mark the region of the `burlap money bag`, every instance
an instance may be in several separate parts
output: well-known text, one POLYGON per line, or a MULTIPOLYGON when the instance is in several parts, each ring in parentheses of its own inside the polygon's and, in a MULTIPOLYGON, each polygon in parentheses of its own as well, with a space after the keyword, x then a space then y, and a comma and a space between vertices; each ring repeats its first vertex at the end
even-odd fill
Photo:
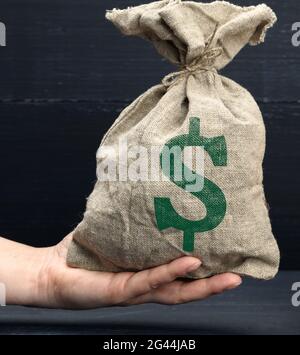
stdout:
MULTIPOLYGON (((189 192, 186 188, 187 182, 176 182, 171 170, 169 175, 163 171, 165 178, 158 181, 134 181, 122 178, 115 181, 98 181, 88 200, 83 220, 74 231, 74 237, 68 253, 68 265, 75 267, 116 272, 127 270, 140 270, 163 264, 184 255, 193 255, 200 258, 204 264, 189 277, 202 278, 218 273, 231 272, 263 279, 270 279, 277 273, 279 261, 279 251, 272 233, 263 187, 262 163, 265 150, 265 129, 261 113, 254 99, 248 91, 233 81, 221 75, 217 72, 227 65, 246 44, 256 45, 264 41, 266 32, 277 20, 272 10, 264 4, 250 7, 239 7, 223 1, 200 3, 189 1, 163 0, 123 10, 108 11, 107 16, 124 34, 139 36, 152 42, 160 54, 179 67, 177 71, 167 76, 160 84, 149 89, 122 112, 102 141, 101 147, 119 147, 121 137, 126 137, 129 148, 133 146, 153 147, 190 146, 202 146, 204 154, 204 177, 201 191, 189 192)), ((120 151, 117 156, 111 155, 110 160, 118 160, 124 152, 120 151)), ((134 163, 134 158, 128 156, 122 163, 134 163)), ((104 158, 98 157, 98 167, 104 158)))

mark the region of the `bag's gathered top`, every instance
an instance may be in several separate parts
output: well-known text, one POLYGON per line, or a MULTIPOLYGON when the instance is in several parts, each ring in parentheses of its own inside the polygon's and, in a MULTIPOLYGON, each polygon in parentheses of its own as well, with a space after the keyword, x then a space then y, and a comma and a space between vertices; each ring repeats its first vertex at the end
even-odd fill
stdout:
POLYGON ((240 7, 225 1, 215 1, 211 3, 199 3, 192 1, 170 0, 163 0, 122 10, 114 9, 107 12, 106 17, 116 25, 124 34, 129 35, 139 36, 152 42, 161 55, 178 66, 190 66, 196 61, 207 59, 211 56, 215 58, 214 67, 218 70, 227 65, 246 44, 255 45, 263 42, 267 31, 277 20, 275 13, 265 3, 257 6, 240 7), (213 52, 208 52, 207 43, 213 52), (218 52, 220 47, 223 53, 218 52))
POLYGON ((204 50, 200 57, 195 59, 194 61, 189 64, 179 64, 179 71, 168 74, 162 81, 163 86, 169 87, 175 83, 176 83, 178 79, 183 78, 191 74, 196 73, 200 71, 207 71, 216 72, 216 69, 214 67, 215 60, 221 55, 222 55, 223 51, 222 47, 217 47, 211 48, 212 43, 214 38, 217 31, 218 26, 217 24, 213 33, 210 37, 205 46, 204 50))

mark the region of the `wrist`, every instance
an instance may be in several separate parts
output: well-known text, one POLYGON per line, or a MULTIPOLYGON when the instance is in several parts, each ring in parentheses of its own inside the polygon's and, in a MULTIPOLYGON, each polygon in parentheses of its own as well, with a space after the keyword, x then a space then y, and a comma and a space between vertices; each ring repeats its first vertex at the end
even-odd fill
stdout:
POLYGON ((48 288, 48 270, 47 265, 50 258, 52 248, 34 248, 30 247, 27 251, 27 257, 31 258, 29 263, 27 259, 23 259, 22 264, 25 266, 23 274, 24 280, 25 281, 23 285, 19 285, 15 290, 16 293, 15 296, 17 299, 15 304, 20 304, 32 306, 42 306, 47 304, 48 288))
POLYGON ((44 275, 46 267, 45 266, 50 256, 52 248, 35 248, 0 238, 0 282, 4 284, 6 289, 6 304, 33 305, 37 305, 45 303, 47 283, 47 277, 44 275))

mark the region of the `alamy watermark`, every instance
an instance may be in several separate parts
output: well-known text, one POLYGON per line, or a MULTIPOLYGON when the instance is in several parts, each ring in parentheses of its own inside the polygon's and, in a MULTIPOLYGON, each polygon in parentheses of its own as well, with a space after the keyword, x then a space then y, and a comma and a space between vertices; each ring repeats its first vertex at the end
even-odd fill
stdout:
POLYGON ((294 283, 293 284, 291 290, 294 291, 293 296, 292 294, 291 302, 294 307, 299 307, 300 305, 300 282, 296 282, 294 283))
POLYGON ((4 23, 0 22, 0 46, 6 46, 6 27, 4 23))
POLYGON ((292 24, 292 28, 291 29, 293 33, 291 41, 293 46, 295 47, 299 47, 300 45, 300 22, 296 22, 292 24))
POLYGON ((1 283, 0 284, 0 306, 6 306, 6 289, 5 284, 1 283))
POLYGON ((175 146, 169 147, 153 146, 147 147, 140 145, 130 145, 125 137, 120 137, 117 145, 109 146, 101 146, 97 152, 97 177, 99 182, 111 181, 130 182, 148 182, 171 181, 181 183, 183 189, 189 192, 198 192, 202 190, 204 186, 204 146, 185 146, 187 147, 175 146))

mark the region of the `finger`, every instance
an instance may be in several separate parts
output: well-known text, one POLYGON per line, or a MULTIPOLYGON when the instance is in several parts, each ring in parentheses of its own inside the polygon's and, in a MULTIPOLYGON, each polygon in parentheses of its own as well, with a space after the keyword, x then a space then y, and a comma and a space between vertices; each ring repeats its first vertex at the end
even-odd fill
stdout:
POLYGON ((242 283, 241 277, 235 274, 225 273, 209 278, 190 282, 178 281, 173 282, 158 289, 136 298, 130 300, 130 304, 152 303, 171 304, 178 304, 190 302, 198 300, 202 300, 210 296, 238 287, 242 283))
POLYGON ((164 283, 173 281, 176 277, 184 275, 199 267, 200 263, 198 259, 191 257, 184 257, 171 262, 170 264, 137 273, 124 272, 115 274, 111 273, 91 271, 80 269, 67 268, 59 280, 58 284, 55 288, 57 294, 55 298, 65 307, 78 308, 89 308, 114 304, 119 304, 124 302, 131 298, 144 294, 164 283))
POLYGON ((139 272, 135 274, 131 275, 124 285, 123 290, 123 294, 125 297, 125 299, 130 299, 142 295, 160 287, 165 284, 167 284, 175 280, 176 278, 184 276, 188 273, 194 271, 199 268, 201 264, 200 260, 193 257, 182 257, 182 258, 175 260, 168 264, 151 269, 139 272))

